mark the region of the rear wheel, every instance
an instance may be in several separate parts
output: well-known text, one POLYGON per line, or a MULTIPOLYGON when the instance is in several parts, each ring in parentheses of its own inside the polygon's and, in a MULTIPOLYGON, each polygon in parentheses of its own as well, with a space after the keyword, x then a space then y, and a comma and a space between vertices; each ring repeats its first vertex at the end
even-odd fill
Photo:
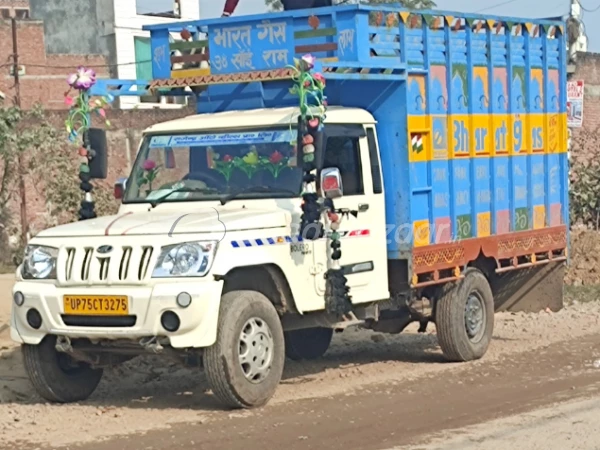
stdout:
POLYGON ((263 294, 253 291, 232 291, 223 295, 221 299, 218 334, 216 343, 204 351, 204 366, 208 381, 216 397, 225 405, 232 408, 249 408, 261 406, 267 403, 274 394, 282 376, 285 358, 285 347, 283 331, 279 317, 273 305, 263 294))
POLYGON ((479 359, 486 353, 492 338, 494 322, 494 303, 492 291, 487 280, 481 271, 474 268, 470 268, 465 272, 465 276, 457 286, 447 292, 438 302, 436 306, 436 325, 439 344, 444 354, 450 361, 461 362, 479 359))
POLYGON ((76 361, 66 353, 58 352, 55 348, 56 336, 48 336, 38 345, 22 345, 23 360, 25 369, 37 393, 49 402, 68 403, 86 400, 96 389, 103 375, 102 369, 93 369, 88 364, 76 361))
POLYGON ((309 360, 314 360, 322 357, 327 351, 331 342, 333 334, 333 329, 325 328, 309 328, 290 331, 285 332, 285 340, 286 356, 294 361, 309 360))

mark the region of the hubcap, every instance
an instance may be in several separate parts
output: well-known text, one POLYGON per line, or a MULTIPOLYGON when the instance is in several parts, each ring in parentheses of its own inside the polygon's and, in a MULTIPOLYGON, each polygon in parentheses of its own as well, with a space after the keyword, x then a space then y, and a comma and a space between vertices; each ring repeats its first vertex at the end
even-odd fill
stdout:
POLYGON ((465 309, 465 325, 467 333, 470 339, 475 342, 482 338, 484 330, 484 318, 485 308, 483 303, 479 296, 475 293, 471 293, 468 298, 465 309))
POLYGON ((239 360, 243 373, 248 380, 253 383, 260 383, 267 377, 270 371, 273 358, 274 342, 270 328, 264 320, 257 318, 251 318, 245 324, 240 334, 239 351, 239 360))

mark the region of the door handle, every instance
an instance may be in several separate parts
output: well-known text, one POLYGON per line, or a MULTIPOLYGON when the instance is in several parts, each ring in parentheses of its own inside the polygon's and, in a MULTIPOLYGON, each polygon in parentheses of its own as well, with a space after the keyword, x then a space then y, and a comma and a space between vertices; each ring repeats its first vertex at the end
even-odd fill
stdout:
POLYGON ((366 212, 369 208, 369 204, 359 204, 358 207, 359 212, 366 212))

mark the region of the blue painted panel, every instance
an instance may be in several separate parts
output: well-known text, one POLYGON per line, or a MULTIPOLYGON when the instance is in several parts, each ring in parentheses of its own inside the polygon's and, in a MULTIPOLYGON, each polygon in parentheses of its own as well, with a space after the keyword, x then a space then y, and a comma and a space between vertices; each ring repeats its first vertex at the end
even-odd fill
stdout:
POLYGON ((438 65, 446 63, 446 49, 445 36, 444 31, 430 30, 428 40, 428 50, 430 62, 432 64, 436 64, 438 65))
POLYGON ((509 156, 497 156, 492 159, 492 180, 493 188, 492 219, 492 234, 499 234, 501 230, 498 225, 498 214, 505 211, 510 211, 510 173, 509 156))
POLYGON ((293 19, 288 17, 278 17, 261 21, 251 20, 228 26, 221 25, 208 26, 211 74, 241 73, 251 71, 266 70, 283 67, 292 63, 295 52, 293 19))
POLYGON ((473 203, 471 189, 471 161, 468 157, 463 159, 454 159, 450 161, 452 177, 453 193, 451 200, 453 213, 453 230, 456 230, 454 238, 461 238, 473 237, 474 233, 472 219, 472 205, 473 203), (468 217, 469 219, 461 223, 462 217, 468 217), (460 228, 459 221, 462 225, 462 229, 460 228))
POLYGON ((166 79, 171 77, 171 63, 170 59, 169 36, 168 30, 158 30, 152 33, 151 43, 152 61, 152 74, 154 79, 166 79))

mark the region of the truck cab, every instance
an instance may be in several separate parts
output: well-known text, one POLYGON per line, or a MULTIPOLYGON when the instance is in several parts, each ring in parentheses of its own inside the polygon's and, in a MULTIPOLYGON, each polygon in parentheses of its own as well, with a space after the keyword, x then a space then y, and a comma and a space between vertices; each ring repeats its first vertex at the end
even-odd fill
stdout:
POLYGON ((495 310, 536 310, 562 307, 562 273, 567 255, 568 198, 567 193, 565 68, 560 23, 539 20, 537 35, 524 19, 520 35, 510 35, 515 20, 454 14, 413 12, 399 9, 350 6, 151 27, 155 80, 99 80, 97 94, 143 95, 145 89, 168 89, 198 98, 198 114, 145 129, 131 173, 117 188, 121 204, 117 214, 46 229, 30 241, 13 292, 11 337, 22 345, 27 372, 40 395, 52 402, 84 401, 98 385, 104 368, 150 351, 205 370, 214 394, 228 407, 247 408, 265 405, 281 379, 285 359, 306 360, 324 356, 334 331, 357 325, 380 332, 401 333, 411 322, 419 322, 421 332, 433 321, 444 354, 452 361, 469 361, 483 357, 491 340, 495 310), (307 141, 300 120, 305 112, 289 89, 298 79, 289 56, 307 51, 321 55, 314 68, 327 79, 327 106, 318 140, 307 141), (319 233, 308 235, 302 228, 309 198, 318 210, 319 233), (168 39, 182 28, 193 30, 194 40, 181 44, 168 39), (185 47, 212 50, 169 58, 168 53, 185 47), (320 156, 311 173, 306 171, 306 148, 320 156), (339 310, 333 289, 341 289, 348 304, 339 310), (262 55, 259 59, 238 50, 245 45, 262 55), (486 102, 474 101, 483 92, 486 102))

